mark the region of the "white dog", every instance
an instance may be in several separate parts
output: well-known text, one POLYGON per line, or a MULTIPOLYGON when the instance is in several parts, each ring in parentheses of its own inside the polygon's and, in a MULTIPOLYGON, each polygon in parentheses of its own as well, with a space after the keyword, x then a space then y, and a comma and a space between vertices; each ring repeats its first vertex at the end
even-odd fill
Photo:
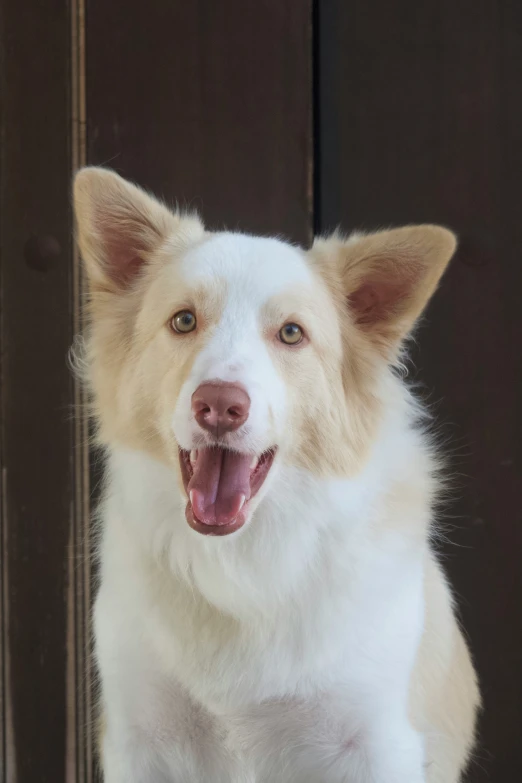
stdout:
POLYGON ((87 167, 76 176, 75 199, 79 241, 90 284, 87 368, 100 441, 107 449, 107 483, 101 511, 101 583, 95 607, 96 654, 101 676, 102 754, 105 783, 457 783, 471 752, 479 697, 473 667, 455 616, 450 589, 429 543, 438 486, 438 463, 420 421, 423 414, 395 370, 402 345, 436 286, 456 247, 453 234, 436 226, 407 227, 364 236, 318 240, 309 251, 273 239, 206 231, 198 217, 175 213, 110 171, 87 167))

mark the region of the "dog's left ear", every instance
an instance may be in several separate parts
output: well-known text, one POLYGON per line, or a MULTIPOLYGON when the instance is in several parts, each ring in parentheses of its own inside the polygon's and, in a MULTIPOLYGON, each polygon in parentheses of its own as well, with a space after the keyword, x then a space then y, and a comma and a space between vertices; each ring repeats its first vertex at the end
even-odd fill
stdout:
POLYGON ((428 302, 456 248, 456 237, 452 232, 441 227, 429 225, 420 225, 389 230, 367 235, 356 235, 344 241, 334 237, 326 240, 318 240, 314 247, 323 258, 327 256, 330 264, 334 264, 340 277, 346 304, 354 322, 380 350, 388 356, 394 353, 412 328, 428 302))

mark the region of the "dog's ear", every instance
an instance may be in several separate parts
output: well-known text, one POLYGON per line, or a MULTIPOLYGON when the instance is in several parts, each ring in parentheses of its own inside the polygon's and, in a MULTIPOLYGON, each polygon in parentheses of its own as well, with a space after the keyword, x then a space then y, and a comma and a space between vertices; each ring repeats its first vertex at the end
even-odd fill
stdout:
POLYGON ((184 231, 189 235, 203 234, 203 227, 196 217, 178 215, 136 186, 128 182, 112 171, 95 167, 85 167, 77 173, 74 183, 74 206, 76 218, 78 243, 86 268, 91 288, 115 291, 125 289, 139 273, 143 265, 150 260, 154 252, 168 237, 184 231))
POLYGON ((336 237, 317 241, 317 249, 323 258, 327 256, 330 264, 334 264, 341 281, 342 292, 353 320, 375 345, 389 356, 390 352, 395 352, 401 342, 411 330, 429 300, 456 248, 456 237, 452 232, 439 226, 421 225, 388 230, 366 235, 355 235, 344 241, 336 237))

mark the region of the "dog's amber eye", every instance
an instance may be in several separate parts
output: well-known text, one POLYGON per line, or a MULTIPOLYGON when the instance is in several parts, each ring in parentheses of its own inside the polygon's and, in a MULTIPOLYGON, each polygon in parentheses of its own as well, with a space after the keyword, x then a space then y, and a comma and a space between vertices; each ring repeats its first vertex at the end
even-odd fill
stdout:
POLYGON ((303 337, 303 332, 300 326, 294 323, 286 323, 281 329, 279 333, 279 339, 284 343, 290 345, 296 345, 302 341, 303 337))
POLYGON ((171 327, 175 332, 183 334, 193 331, 196 327, 196 317, 190 310, 183 310, 174 315, 171 321, 171 327))

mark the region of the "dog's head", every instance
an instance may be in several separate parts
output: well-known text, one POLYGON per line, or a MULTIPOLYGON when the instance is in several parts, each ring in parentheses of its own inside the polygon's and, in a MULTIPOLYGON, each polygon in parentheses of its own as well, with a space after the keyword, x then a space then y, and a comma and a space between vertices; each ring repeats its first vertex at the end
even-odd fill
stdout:
POLYGON ((455 238, 448 230, 432 226, 407 227, 343 240, 338 237, 317 241, 309 252, 275 239, 206 231, 198 217, 176 213, 110 171, 86 168, 76 176, 75 199, 79 242, 90 284, 89 369, 100 436, 105 443, 143 450, 171 465, 187 498, 186 518, 191 527, 201 533, 224 535, 238 530, 249 519, 282 464, 291 464, 325 476, 354 475, 364 460, 383 407, 382 385, 405 337, 426 304, 454 250, 455 238))

